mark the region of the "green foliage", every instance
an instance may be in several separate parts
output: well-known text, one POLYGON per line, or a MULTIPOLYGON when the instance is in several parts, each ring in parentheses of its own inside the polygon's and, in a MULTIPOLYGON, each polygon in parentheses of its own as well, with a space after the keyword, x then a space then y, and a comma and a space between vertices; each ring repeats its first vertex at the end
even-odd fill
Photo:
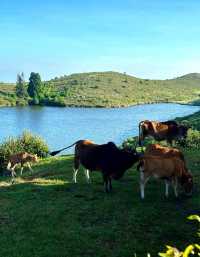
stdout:
MULTIPOLYGON (((133 150, 138 147, 139 147, 138 141, 139 142, 138 136, 134 136, 136 137, 131 137, 126 139, 122 144, 122 148, 127 149, 133 150)), ((143 143, 143 147, 145 147, 149 144, 153 144, 158 142, 153 139, 149 138, 145 138, 144 142, 143 143)), ((159 143, 159 144, 165 144, 166 146, 166 142, 164 141, 160 142, 159 143)))
POLYGON ((42 92, 42 83, 41 78, 39 74, 40 73, 37 73, 31 72, 29 80, 28 89, 29 90, 27 90, 30 97, 33 98, 33 104, 39 104, 39 100, 41 96, 42 92))
MULTIPOLYGON (((167 245, 167 249, 165 253, 159 253, 159 256, 164 257, 188 257, 192 255, 199 256, 200 256, 200 244, 189 244, 185 249, 181 251, 174 247, 168 246, 167 245)), ((190 220, 197 220, 200 224, 200 216, 196 215, 192 215, 187 218, 190 220)))
POLYGON ((17 74, 16 90, 16 93, 17 97, 22 98, 26 97, 27 96, 27 92, 25 84, 24 75, 22 72, 21 74, 17 74))
POLYGON ((176 143, 177 146, 183 146, 184 148, 195 149, 199 150, 200 148, 200 131, 189 129, 188 132, 186 140, 178 141, 176 143))
POLYGON ((11 154, 19 153, 20 152, 25 151, 29 153, 36 154, 40 157, 46 157, 49 151, 47 144, 44 141, 41 137, 34 135, 27 131, 24 131, 22 135, 16 138, 12 137, 9 138, 3 142, 0 146, 0 172, 4 169, 8 159, 11 154))
POLYGON ((66 105, 63 97, 59 96, 57 97, 48 97, 41 99, 40 104, 40 105, 51 106, 65 107, 66 105))
POLYGON ((192 127, 193 129, 200 130, 200 112, 198 112, 194 113, 194 114, 179 118, 175 119, 178 121, 184 124, 186 124, 192 127))

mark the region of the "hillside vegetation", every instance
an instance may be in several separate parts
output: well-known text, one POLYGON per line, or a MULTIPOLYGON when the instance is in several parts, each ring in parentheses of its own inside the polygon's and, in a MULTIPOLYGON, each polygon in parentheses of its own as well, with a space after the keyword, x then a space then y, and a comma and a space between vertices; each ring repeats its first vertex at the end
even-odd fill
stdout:
POLYGON ((197 112, 193 114, 183 117, 179 118, 177 118, 177 121, 180 121, 185 123, 191 126, 192 128, 200 131, 200 111, 198 112, 197 112))
MULTIPOLYGON (((127 106, 139 104, 162 102, 192 103, 199 104, 200 88, 200 74, 191 73, 175 79, 165 80, 157 80, 141 79, 125 74, 114 72, 94 72, 90 73, 86 73, 74 74, 57 78, 44 82, 44 99, 40 102, 44 105, 73 106, 87 106, 91 107, 95 106, 100 107, 110 107, 127 106)), ((14 85, 10 85, 0 84, 0 105, 7 104, 12 105, 13 102, 17 103, 17 99, 13 92, 14 88, 14 85), (12 101, 8 99, 12 96, 12 101)))
POLYGON ((0 106, 11 106, 16 105, 16 97, 17 99, 15 92, 15 84, 4 83, 0 83, 0 106))

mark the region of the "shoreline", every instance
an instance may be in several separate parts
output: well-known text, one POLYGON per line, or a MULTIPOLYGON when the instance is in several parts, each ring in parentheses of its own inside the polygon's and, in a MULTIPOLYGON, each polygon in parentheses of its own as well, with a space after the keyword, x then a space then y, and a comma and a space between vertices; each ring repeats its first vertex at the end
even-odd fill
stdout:
POLYGON ((153 101, 151 102, 143 102, 127 105, 113 105, 109 106, 105 105, 106 106, 96 105, 92 105, 94 106, 88 105, 79 105, 71 104, 63 106, 57 105, 29 105, 31 104, 23 105, 0 105, 0 108, 11 107, 9 108, 18 107, 39 107, 51 107, 68 108, 72 107, 73 108, 97 108, 101 109, 103 108, 108 109, 113 108, 125 108, 132 107, 140 105, 160 104, 176 104, 185 105, 196 106, 200 106, 200 102, 199 104, 195 104, 194 101, 192 102, 166 101, 153 101))

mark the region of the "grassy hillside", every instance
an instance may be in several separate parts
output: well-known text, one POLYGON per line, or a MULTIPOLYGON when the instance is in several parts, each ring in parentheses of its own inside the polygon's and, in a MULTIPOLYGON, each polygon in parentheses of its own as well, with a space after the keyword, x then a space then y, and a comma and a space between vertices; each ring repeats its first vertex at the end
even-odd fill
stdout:
POLYGON ((0 219, 1 223, 0 230, 1 235, 0 246, 0 256, 13 257, 87 257, 91 256, 100 257, 108 256, 113 257, 131 257, 136 252, 138 257, 145 257, 147 252, 150 252, 152 257, 157 256, 157 252, 164 250, 166 244, 184 248, 188 242, 197 242, 196 234, 197 224, 189 222, 185 218, 190 214, 199 214, 200 206, 200 172, 199 153, 194 151, 186 152, 187 163, 194 175, 195 190, 192 198, 187 198, 182 194, 176 200, 171 188, 169 199, 164 198, 164 183, 153 179, 148 182, 146 188, 146 197, 143 202, 139 196, 139 175, 135 168, 129 170, 121 181, 113 183, 113 191, 110 195, 103 192, 101 173, 91 173, 92 184, 86 184, 82 171, 78 176, 78 184, 71 184, 72 172, 72 156, 45 159, 35 166, 33 174, 27 173, 21 179, 17 179, 16 184, 12 185, 5 178, 0 180, 1 194, 0 208, 1 206, 0 219))
POLYGON ((15 86, 14 84, 4 83, 0 83, 0 106, 9 106, 16 105, 16 101, 15 86))
MULTIPOLYGON (((109 107, 128 106, 138 104, 161 102, 196 103, 194 104, 199 104, 200 88, 200 74, 196 73, 191 73, 175 79, 165 80, 154 80, 142 79, 116 72, 92 72, 90 73, 86 73, 74 74, 57 78, 44 82, 44 95, 45 99, 41 102, 45 105, 74 106, 88 106, 109 107)), ((0 105, 17 103, 18 99, 13 95, 14 85, 10 85, 0 84, 0 105)))

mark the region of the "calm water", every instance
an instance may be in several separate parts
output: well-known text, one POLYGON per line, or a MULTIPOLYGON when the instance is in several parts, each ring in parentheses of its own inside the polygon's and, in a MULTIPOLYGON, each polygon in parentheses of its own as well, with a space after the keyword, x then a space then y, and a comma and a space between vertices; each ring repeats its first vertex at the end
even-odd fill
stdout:
MULTIPOLYGON (((80 139, 90 139, 98 143, 104 143, 109 141, 113 141, 119 144, 125 139, 130 136, 138 135, 138 122, 145 119, 156 120, 166 120, 175 118, 175 117, 188 115, 200 110, 200 107, 174 104, 152 104, 150 105, 141 105, 132 107, 107 109, 101 108, 74 108, 40 107, 16 107, 12 108, 6 107, 0 108, 0 119, 1 123, 0 128, 0 142, 9 136, 15 136, 21 134, 23 130, 28 130, 43 137, 49 145, 52 150, 58 149, 68 145, 80 139)), ((69 152, 74 150, 72 148, 69 152)))

